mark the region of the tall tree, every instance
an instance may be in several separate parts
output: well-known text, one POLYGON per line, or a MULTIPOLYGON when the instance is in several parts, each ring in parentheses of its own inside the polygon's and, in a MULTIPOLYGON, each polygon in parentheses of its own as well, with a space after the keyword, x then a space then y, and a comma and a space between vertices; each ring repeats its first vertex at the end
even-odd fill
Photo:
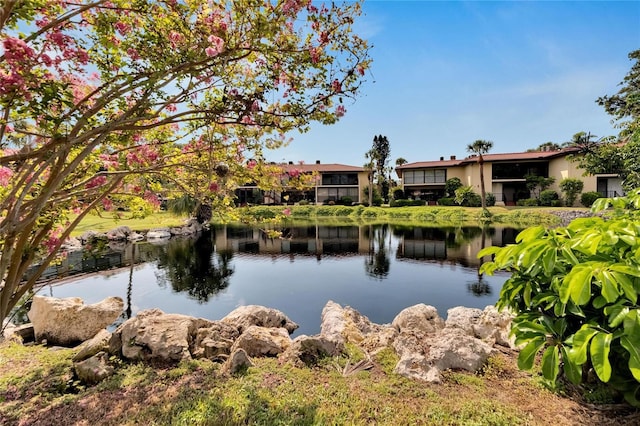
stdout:
POLYGON ((400 166, 405 164, 409 162, 404 158, 402 157, 398 157, 395 162, 396 166, 400 166))
POLYGON ((371 159, 373 161, 375 176, 375 180, 379 191, 387 202, 388 200, 388 191, 389 187, 388 178, 386 174, 387 166, 390 156, 390 145, 387 137, 382 135, 374 136, 372 148, 370 151, 371 159))
POLYGON ((474 143, 467 145, 467 151, 476 155, 477 155, 477 160, 479 167, 480 178, 481 198, 482 208, 484 212, 486 209, 486 193, 484 179, 484 160, 483 155, 487 153, 491 150, 493 146, 493 142, 484 140, 476 140, 474 143))
POLYGON ((41 274, 79 221, 93 208, 110 208, 116 201, 135 195, 148 205, 158 206, 157 194, 168 181, 180 192, 190 194, 208 210, 229 208, 233 184, 256 181, 265 186, 283 179, 282 173, 263 164, 263 150, 285 145, 285 133, 294 129, 307 130, 312 120, 331 125, 345 113, 344 99, 355 98, 370 61, 367 44, 351 30, 361 6, 359 2, 317 7, 307 0, 258 2, 246 0, 228 2, 198 1, 106 0, 63 2, 55 0, 25 0, 0 3, 0 277, 0 319, 4 319, 41 274), (40 265, 23 281, 28 268, 35 262, 40 265))
POLYGON ((604 107, 607 113, 614 117, 617 122, 617 126, 622 129, 620 134, 621 138, 631 135, 635 132, 640 131, 640 49, 630 52, 628 58, 635 61, 630 70, 620 84, 621 88, 615 95, 608 96, 606 95, 598 98, 596 102, 600 105, 604 107))

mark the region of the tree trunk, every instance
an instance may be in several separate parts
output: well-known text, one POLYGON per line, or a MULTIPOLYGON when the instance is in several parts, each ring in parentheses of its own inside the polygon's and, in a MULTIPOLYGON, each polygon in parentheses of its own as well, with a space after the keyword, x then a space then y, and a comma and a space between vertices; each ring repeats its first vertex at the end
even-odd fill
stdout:
POLYGON ((483 211, 486 210, 486 195, 484 178, 483 161, 482 155, 479 155, 479 161, 478 159, 480 175, 481 198, 481 203, 483 211))

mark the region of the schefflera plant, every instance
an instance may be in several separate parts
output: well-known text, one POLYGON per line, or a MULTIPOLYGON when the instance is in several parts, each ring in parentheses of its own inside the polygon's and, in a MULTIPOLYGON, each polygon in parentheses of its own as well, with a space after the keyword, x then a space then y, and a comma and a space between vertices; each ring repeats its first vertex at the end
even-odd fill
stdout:
POLYGON ((492 260, 481 265, 480 273, 492 274, 497 270, 510 271, 511 275, 502 287, 497 305, 497 309, 509 309, 516 315, 512 323, 511 332, 521 349, 518 358, 519 369, 532 370, 537 355, 542 351, 541 364, 542 375, 548 384, 555 387, 565 378, 576 384, 601 383, 622 394, 627 402, 640 407, 640 309, 638 303, 640 288, 640 188, 625 197, 597 199, 591 211, 602 214, 591 217, 574 219, 568 226, 550 229, 540 226, 528 228, 518 235, 514 244, 503 247, 488 247, 479 252, 478 257, 493 255, 492 260))

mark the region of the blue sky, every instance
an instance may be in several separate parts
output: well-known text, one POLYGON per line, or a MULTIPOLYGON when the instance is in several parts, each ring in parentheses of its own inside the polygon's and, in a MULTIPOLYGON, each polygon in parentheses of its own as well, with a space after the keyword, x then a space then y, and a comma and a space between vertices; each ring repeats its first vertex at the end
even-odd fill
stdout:
POLYGON ((354 104, 347 104, 347 114, 334 126, 314 125, 307 134, 292 133, 293 141, 289 146, 269 153, 268 158, 273 161, 340 163, 359 166, 365 163, 364 153, 371 148, 374 135, 381 134, 389 138, 391 149, 391 165, 400 156, 411 162, 434 160, 455 155, 459 158, 467 155, 466 146, 477 139, 493 140, 493 152, 521 152, 549 141, 561 143, 571 139, 576 132, 589 131, 599 137, 618 134, 609 117, 595 101, 599 96, 615 94, 632 64, 627 55, 640 47, 640 1, 400 1, 368 0, 363 7, 363 15, 356 25, 356 31, 373 45, 371 53, 374 62, 360 97, 354 104))

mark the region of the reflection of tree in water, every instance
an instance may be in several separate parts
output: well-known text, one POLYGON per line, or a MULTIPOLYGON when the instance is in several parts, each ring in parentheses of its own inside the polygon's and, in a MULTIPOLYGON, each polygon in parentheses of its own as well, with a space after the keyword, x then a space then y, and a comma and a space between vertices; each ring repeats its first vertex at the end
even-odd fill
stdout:
POLYGON ((477 280, 471 281, 467 283, 467 288, 470 293, 478 297, 491 295, 492 291, 490 285, 484 280, 484 276, 480 273, 477 280))
POLYGON ((368 276, 380 279, 386 278, 388 276, 390 268, 390 262, 388 252, 385 243, 388 233, 389 225, 386 224, 374 227, 371 224, 368 229, 369 249, 369 254, 365 259, 365 270, 368 276))
MULTIPOLYGON (((488 283, 484 281, 484 277, 482 273, 480 273, 480 267, 485 261, 485 257, 480 258, 480 263, 478 267, 477 280, 468 283, 467 286, 469 292, 478 297, 492 294, 491 288, 488 283)), ((486 225, 481 228, 481 250, 485 248, 486 244, 487 234, 492 234, 489 230, 486 225)))
POLYGON ((190 297, 202 303, 207 302, 209 298, 228 286, 230 276, 234 273, 234 269, 229 265, 234 253, 230 250, 215 251, 213 237, 211 232, 205 232, 195 242, 189 239, 173 241, 162 250, 158 257, 159 281, 164 285, 168 281, 175 292, 187 292, 190 297))

